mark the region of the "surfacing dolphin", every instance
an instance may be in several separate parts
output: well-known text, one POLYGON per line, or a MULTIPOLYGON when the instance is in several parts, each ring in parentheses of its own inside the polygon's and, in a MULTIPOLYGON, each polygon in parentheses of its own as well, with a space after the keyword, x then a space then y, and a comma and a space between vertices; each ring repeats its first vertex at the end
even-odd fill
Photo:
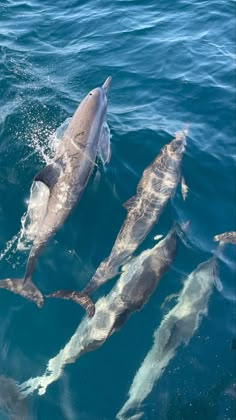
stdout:
MULTIPOLYGON (((55 381, 61 376, 65 365, 73 362, 80 356, 85 353, 96 349, 102 345, 114 332, 121 328, 128 318, 136 311, 141 309, 155 290, 161 277, 170 267, 176 255, 176 232, 174 226, 165 238, 155 245, 154 247, 143 252, 138 256, 132 259, 123 267, 123 271, 119 279, 116 284, 107 296, 101 298, 97 301, 95 315, 91 318, 85 316, 74 334, 64 348, 53 358, 48 363, 46 371, 42 376, 29 379, 21 385, 21 391, 26 396, 30 394, 36 390, 41 395, 45 393, 48 385, 55 381)), ((53 296, 60 297, 60 292, 55 292, 53 296)), ((63 295, 65 299, 65 291, 63 295)))
POLYGON ((153 226, 158 220, 160 215, 169 199, 174 193, 181 177, 181 165, 186 143, 186 137, 187 131, 183 131, 176 134, 176 137, 168 144, 163 147, 160 152, 151 164, 145 169, 137 187, 137 191, 136 195, 129 199, 124 205, 128 212, 125 220, 119 232, 110 254, 98 267, 93 277, 83 291, 84 294, 90 294, 104 283, 118 274, 121 266, 126 263, 128 259, 135 251, 150 231, 153 226))
MULTIPOLYGON (((107 162, 110 158, 110 149, 109 140, 106 127, 107 95, 109 86, 112 78, 108 77, 102 86, 94 89, 90 91, 80 104, 75 112, 69 125, 64 134, 52 163, 44 168, 35 176, 34 180, 42 182, 49 188, 50 193, 47 205, 47 211, 31 249, 24 278, 18 279, 7 279, 0 282, 0 288, 7 289, 32 301, 40 307, 44 304, 44 299, 41 293, 31 280, 32 276, 38 257, 48 241, 52 237, 68 216, 80 198, 86 186, 95 162, 96 157, 99 150, 102 155, 102 161, 107 162)), ((77 301, 87 310, 89 315, 93 315, 94 306, 87 296, 77 296, 77 301)))
POLYGON ((191 338, 197 330, 201 322, 203 316, 206 316, 208 311, 208 303, 213 289, 213 285, 216 284, 217 288, 221 290, 222 286, 218 278, 218 267, 217 258, 214 256, 207 261, 198 265, 198 267, 189 275, 185 281, 184 286, 178 298, 178 302, 163 319, 160 325, 154 334, 154 343, 137 372, 134 378, 129 391, 127 400, 115 418, 118 420, 126 420, 131 419, 133 414, 141 418, 143 413, 140 411, 142 402, 145 400, 152 390, 156 382, 163 374, 170 361, 175 355, 178 347, 182 344, 186 346, 191 338))

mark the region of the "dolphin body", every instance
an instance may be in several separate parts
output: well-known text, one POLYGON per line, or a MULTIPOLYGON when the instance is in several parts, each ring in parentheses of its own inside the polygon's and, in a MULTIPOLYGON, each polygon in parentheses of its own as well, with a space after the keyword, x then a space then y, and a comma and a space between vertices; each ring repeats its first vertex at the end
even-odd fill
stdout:
MULTIPOLYGON (((156 288, 161 277, 170 267, 176 255, 176 243, 177 241, 175 227, 170 230, 167 236, 152 248, 143 252, 138 256, 132 259, 123 267, 123 271, 118 281, 108 295, 99 299, 96 304, 96 308, 95 315, 91 318, 85 316, 74 334, 64 348, 53 358, 48 363, 46 371, 42 376, 29 379, 20 386, 21 392, 26 396, 36 390, 41 395, 45 393, 48 385, 57 380, 61 375, 66 364, 74 362, 78 357, 87 352, 99 348, 115 331, 119 330, 129 317, 136 311, 142 308, 156 288)), ((58 298, 57 291, 53 295, 58 298)))
MULTIPOLYGON (((102 161, 107 162, 110 158, 110 145, 106 127, 107 95, 108 90, 112 77, 108 77, 103 85, 90 91, 80 104, 75 112, 69 125, 64 134, 52 163, 45 167, 35 176, 34 180, 42 182, 49 188, 50 193, 47 205, 47 212, 41 224, 40 229, 33 243, 28 260, 24 278, 20 279, 7 279, 0 282, 0 287, 11 291, 31 300, 39 307, 43 305, 44 299, 41 293, 33 283, 31 279, 38 257, 48 241, 55 233, 63 223, 70 213, 80 198, 86 186, 92 170, 99 149, 102 156, 102 161)), ((91 314, 93 306, 87 297, 77 297, 77 301, 91 314)))
POLYGON ((138 185, 136 195, 130 198, 124 205, 128 212, 127 216, 119 232, 110 254, 99 266, 89 283, 81 293, 90 294, 104 283, 118 274, 121 266, 126 263, 128 259, 134 252, 150 231, 152 227, 158 220, 160 215, 169 199, 174 193, 181 177, 181 165, 186 143, 186 131, 176 133, 176 137, 168 144, 163 147, 158 155, 150 165, 145 169, 138 185))
POLYGON ((208 303, 213 290, 213 286, 215 283, 218 289, 222 288, 218 275, 218 266, 217 259, 214 255, 212 258, 198 265, 196 269, 188 276, 184 283, 184 286, 178 298, 178 302, 164 318, 154 334, 154 343, 137 372, 134 378, 128 393, 128 398, 116 417, 117 420, 125 420, 143 417, 144 413, 140 412, 141 404, 145 400, 152 390, 157 380, 161 377, 169 363, 174 357, 178 347, 182 344, 187 345, 201 323, 202 317, 207 315, 208 309, 208 303))

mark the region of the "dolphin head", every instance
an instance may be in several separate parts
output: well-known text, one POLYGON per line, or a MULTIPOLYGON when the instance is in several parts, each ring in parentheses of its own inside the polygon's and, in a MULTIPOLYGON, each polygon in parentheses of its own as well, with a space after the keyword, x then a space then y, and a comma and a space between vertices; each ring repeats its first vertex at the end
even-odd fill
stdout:
POLYGON ((112 79, 110 75, 106 80, 101 87, 98 87, 93 89, 88 93, 87 98, 90 102, 96 102, 105 101, 103 102, 107 103, 107 95, 110 83, 112 79))
POLYGON ((84 99, 81 104, 84 104, 81 106, 85 106, 85 111, 87 115, 91 114, 92 115, 100 115, 104 119, 107 107, 107 95, 109 86, 111 81, 111 77, 109 76, 106 80, 102 86, 92 89, 87 95, 84 99))

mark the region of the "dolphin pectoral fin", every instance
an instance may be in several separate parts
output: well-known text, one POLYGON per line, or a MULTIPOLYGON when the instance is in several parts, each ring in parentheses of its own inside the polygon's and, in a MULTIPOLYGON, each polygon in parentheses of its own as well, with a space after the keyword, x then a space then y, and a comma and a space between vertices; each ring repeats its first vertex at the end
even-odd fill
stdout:
POLYGON ((136 195, 132 197, 125 202, 123 203, 123 207, 127 210, 129 211, 134 205, 136 203, 137 197, 136 195))
POLYGON ((61 171, 60 165, 56 164, 50 164, 45 167, 34 177, 34 181, 39 181, 43 183, 50 189, 55 185, 60 175, 61 171))
POLYGON ((47 298, 59 298, 67 300, 72 300, 74 301, 85 309, 88 317, 91 318, 94 316, 95 312, 95 306, 93 302, 90 297, 86 294, 81 292, 72 291, 64 290, 60 290, 56 291, 46 295, 47 298))
POLYGON ((99 140, 98 149, 98 154, 101 161, 103 165, 104 165, 110 162, 111 156, 110 136, 110 130, 108 124, 105 122, 103 126, 102 132, 99 140))
POLYGON ((179 297, 179 293, 174 293, 166 297, 164 301, 161 306, 161 309, 163 309, 167 303, 168 303, 173 299, 177 299, 179 297))
POLYGON ((163 235, 161 233, 160 235, 156 235, 153 239, 156 241, 159 241, 162 237, 163 239, 163 235))
POLYGON ((43 306, 44 300, 43 296, 36 286, 34 284, 29 278, 26 282, 24 278, 16 279, 11 279, 9 278, 4 280, 0 281, 0 288, 8 290, 16 294, 18 294, 33 302, 40 308, 43 306))

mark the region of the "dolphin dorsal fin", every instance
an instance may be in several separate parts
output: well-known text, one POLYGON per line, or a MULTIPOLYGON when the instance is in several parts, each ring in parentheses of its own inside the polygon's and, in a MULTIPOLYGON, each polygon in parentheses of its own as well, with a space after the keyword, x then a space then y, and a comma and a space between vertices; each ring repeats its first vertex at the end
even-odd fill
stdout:
POLYGON ((137 196, 135 195, 133 196, 125 202, 123 203, 123 207, 128 211, 133 207, 137 200, 137 196))
POLYGON ((42 170, 38 172, 34 178, 34 181, 39 181, 43 183, 51 190, 56 183, 60 175, 61 171, 61 166, 59 162, 55 162, 55 163, 50 164, 43 168, 42 170))

